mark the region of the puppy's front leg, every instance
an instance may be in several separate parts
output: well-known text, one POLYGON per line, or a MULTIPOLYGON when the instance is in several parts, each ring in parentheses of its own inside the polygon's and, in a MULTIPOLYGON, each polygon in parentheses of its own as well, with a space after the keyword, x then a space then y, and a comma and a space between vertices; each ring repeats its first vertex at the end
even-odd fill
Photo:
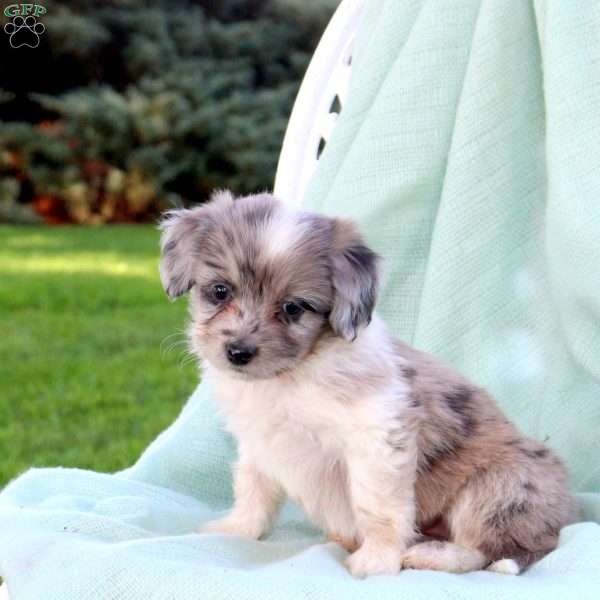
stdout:
POLYGON ((235 469, 234 482, 234 490, 235 500, 233 510, 224 518, 206 523, 200 529, 200 533, 221 533, 235 535, 257 539, 270 528, 279 508, 282 497, 282 491, 278 484, 264 474, 250 461, 241 457, 235 469))
POLYGON ((364 577, 377 574, 395 574, 400 571, 402 555, 414 537, 415 525, 414 483, 416 475, 416 446, 414 439, 401 450, 391 448, 384 439, 375 444, 369 443, 359 444, 351 451, 347 461, 351 497, 357 527, 362 544, 347 560, 347 566, 354 577, 364 577))

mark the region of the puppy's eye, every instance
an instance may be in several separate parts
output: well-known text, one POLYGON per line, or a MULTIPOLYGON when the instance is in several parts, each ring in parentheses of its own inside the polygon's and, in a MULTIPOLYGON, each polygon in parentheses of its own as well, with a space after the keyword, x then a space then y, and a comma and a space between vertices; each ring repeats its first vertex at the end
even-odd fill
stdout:
POLYGON ((214 300, 220 303, 224 302, 229 299, 230 295, 230 291, 229 287, 224 284, 215 284, 212 288, 212 296, 214 300))
POLYGON ((295 302, 285 302, 282 306, 282 310, 286 317, 291 320, 295 321, 299 319, 304 310, 303 306, 295 302))

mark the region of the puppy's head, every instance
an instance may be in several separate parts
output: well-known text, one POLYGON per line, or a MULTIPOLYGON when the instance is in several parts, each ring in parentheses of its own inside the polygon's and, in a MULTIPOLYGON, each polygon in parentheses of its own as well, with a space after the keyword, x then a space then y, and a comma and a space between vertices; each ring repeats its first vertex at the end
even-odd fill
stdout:
POLYGON ((367 247, 351 222, 289 209, 270 195, 264 194, 236 199, 228 192, 217 192, 208 203, 197 208, 171 211, 162 222, 160 278, 167 293, 172 299, 191 291, 192 323, 190 333, 193 350, 215 367, 255 379, 272 377, 293 368, 309 354, 324 335, 336 335, 352 342, 360 328, 370 321, 377 294, 377 256, 367 247))

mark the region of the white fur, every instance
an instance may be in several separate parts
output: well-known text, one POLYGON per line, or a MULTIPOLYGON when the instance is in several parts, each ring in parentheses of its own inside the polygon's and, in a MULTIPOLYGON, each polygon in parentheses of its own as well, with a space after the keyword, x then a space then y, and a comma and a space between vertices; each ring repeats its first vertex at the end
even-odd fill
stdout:
POLYGON ((520 574, 520 568, 517 562, 513 559, 502 559, 492 563, 487 569, 489 571, 494 572, 499 574, 516 575, 520 574))
POLYGON ((266 230, 263 237, 264 245, 263 247, 267 255, 276 260, 279 257, 287 253, 294 248, 296 244, 300 243, 305 233, 305 226, 301 226, 298 222, 297 214, 289 211, 280 210, 282 211, 276 211, 266 225, 266 230))
POLYGON ((308 359, 291 373, 265 380, 246 380, 209 367, 208 375, 214 382, 227 427, 239 441, 238 473, 243 471, 246 482, 236 476, 236 503, 232 514, 217 524, 209 524, 203 531, 219 531, 259 537, 271 522, 279 500, 283 493, 301 504, 311 519, 331 534, 348 541, 355 540, 363 545, 348 561, 350 569, 357 576, 379 573, 394 573, 400 569, 400 557, 412 538, 414 527, 414 475, 416 460, 416 440, 407 433, 406 452, 392 452, 386 440, 391 419, 395 418, 408 389, 394 365, 394 354, 383 325, 376 317, 353 344, 336 337, 314 360, 308 359), (379 372, 388 379, 389 384, 375 395, 355 398, 360 391, 361 372, 366 376, 379 372))

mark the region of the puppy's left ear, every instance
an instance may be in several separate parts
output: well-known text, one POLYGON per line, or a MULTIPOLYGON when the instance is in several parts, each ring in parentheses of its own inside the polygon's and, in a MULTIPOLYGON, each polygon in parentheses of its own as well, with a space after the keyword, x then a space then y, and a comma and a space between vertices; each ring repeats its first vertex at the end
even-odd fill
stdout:
POLYGON ((332 266, 332 282, 334 290, 334 298, 333 305, 329 318, 332 329, 338 335, 349 341, 353 341, 356 337, 360 327, 366 325, 370 322, 377 298, 379 282, 378 265, 380 258, 365 243, 353 222, 335 218, 334 225, 332 266))
POLYGON ((203 230, 202 217, 205 210, 202 206, 194 209, 181 209, 168 211, 158 227, 162 230, 161 243, 161 257, 159 269, 163 287, 169 298, 174 299, 188 292, 195 283, 193 271, 194 260, 197 256, 203 230))

